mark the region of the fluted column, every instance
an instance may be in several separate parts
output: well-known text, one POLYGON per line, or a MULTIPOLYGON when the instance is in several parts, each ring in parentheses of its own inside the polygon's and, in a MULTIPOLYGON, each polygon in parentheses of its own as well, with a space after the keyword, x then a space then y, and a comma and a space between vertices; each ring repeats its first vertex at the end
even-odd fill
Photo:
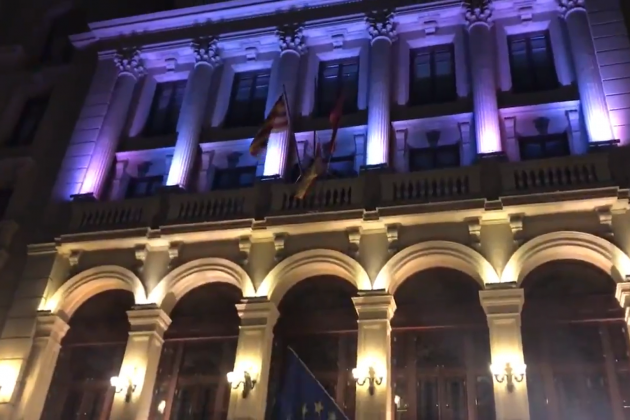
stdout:
POLYGON ((480 291, 480 302, 486 314, 489 328, 492 373, 500 375, 505 374, 506 370, 513 369, 513 374, 525 373, 525 374, 511 381, 506 377, 493 375, 495 407, 497 419, 506 420, 530 420, 527 387, 527 376, 525 370, 521 328, 521 313, 524 302, 524 292, 522 288, 509 288, 493 289, 480 291))
POLYGON ((194 164, 207 103, 214 69, 222 63, 218 53, 217 39, 210 39, 193 43, 192 47, 194 51, 196 63, 189 76, 177 126, 177 139, 166 185, 171 186, 177 186, 183 189, 187 187, 192 168, 194 164))
POLYGON ((112 164, 129 111, 135 87, 139 78, 145 74, 145 70, 141 62, 140 55, 137 50, 125 50, 116 54, 114 60, 119 70, 119 74, 112 92, 108 108, 96 141, 80 192, 81 195, 91 195, 95 198, 100 198, 112 164))
POLYGON ((494 49, 494 40, 491 30, 492 6, 489 0, 473 0, 468 4, 465 16, 468 25, 469 37, 469 46, 471 61, 471 70, 473 97, 475 130, 478 154, 502 153, 501 135, 498 110, 494 49))
POLYGON ((366 166, 389 165, 390 107, 391 101, 391 54, 392 44, 395 40, 396 34, 392 13, 387 10, 370 13, 366 18, 369 33, 371 37, 370 62, 370 77, 368 103, 368 124, 366 156, 366 166))
POLYGON ((361 385, 362 378, 359 378, 356 389, 355 418, 363 420, 390 420, 392 413, 391 349, 391 329, 390 322, 396 308, 393 296, 378 292, 364 292, 352 300, 358 315, 357 372, 362 377, 367 376, 372 368, 378 381, 382 383, 375 382, 372 392, 368 381, 361 385))
MULTIPOLYGON (((273 95, 274 102, 286 90, 287 104, 293 118, 296 114, 296 101, 300 59, 307 49, 304 40, 302 26, 292 24, 280 27, 276 33, 279 39, 280 53, 278 69, 275 83, 276 91, 273 95)), ((290 152, 291 126, 283 131, 272 133, 269 140, 264 166, 263 175, 273 177, 284 177, 287 165, 287 158, 290 152)))
POLYGON ((584 0, 559 0, 560 12, 566 23, 567 30, 570 40, 570 48, 575 70, 583 115, 590 142, 610 141, 614 139, 602 81, 588 17, 584 4, 584 0))
POLYGON ((109 419, 114 420, 146 420, 149 416, 159 361, 161 354, 163 342, 163 335, 170 324, 171 320, 162 309, 151 306, 139 306, 127 312, 130 325, 129 336, 119 376, 122 387, 115 395, 109 419), (127 396, 127 387, 130 383, 134 388, 132 393, 127 396))

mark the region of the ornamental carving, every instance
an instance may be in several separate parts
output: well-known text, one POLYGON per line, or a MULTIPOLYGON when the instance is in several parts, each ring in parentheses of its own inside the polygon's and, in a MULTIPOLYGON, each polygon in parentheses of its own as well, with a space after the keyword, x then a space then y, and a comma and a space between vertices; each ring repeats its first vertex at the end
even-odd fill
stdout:
POLYGON ((371 11, 366 17, 367 30, 373 40, 379 37, 384 37, 389 38, 392 42, 397 37, 394 20, 394 14, 389 10, 371 11))
POLYGON ((585 9, 585 0, 558 0, 559 7, 558 8, 560 13, 562 17, 566 17, 567 13, 575 9, 585 9))
POLYGON ((304 54, 307 50, 303 33, 303 26, 298 24, 287 24, 289 25, 284 25, 278 28, 276 32, 279 42, 280 49, 282 52, 287 51, 294 51, 300 54, 304 54))
POLYGON ((146 74, 146 70, 142 63, 140 51, 134 48, 130 49, 126 49, 120 50, 115 54, 114 59, 115 64, 118 69, 120 74, 129 74, 135 77, 141 77, 146 74))
POLYGON ((196 40, 191 43, 196 64, 203 63, 209 64, 214 67, 219 66, 222 62, 219 52, 218 43, 217 39, 213 38, 209 38, 205 39, 200 39, 196 40))
POLYGON ((476 23, 483 23, 490 24, 492 21, 492 2, 489 0, 469 0, 466 5, 465 19, 470 27, 471 26, 476 23))

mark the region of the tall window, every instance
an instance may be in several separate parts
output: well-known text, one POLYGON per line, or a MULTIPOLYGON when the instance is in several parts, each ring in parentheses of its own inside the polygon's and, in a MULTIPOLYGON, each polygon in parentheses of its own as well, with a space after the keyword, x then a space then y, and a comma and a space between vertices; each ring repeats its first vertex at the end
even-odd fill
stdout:
POLYGON ((48 106, 50 96, 46 95, 28 99, 24 105, 18 121, 9 139, 8 144, 10 146, 23 146, 31 144, 34 139, 36 132, 48 106))
POLYGON ((322 62, 320 65, 317 89, 317 116, 328 116, 334 107, 340 95, 344 94, 344 102, 343 113, 355 113, 357 109, 357 102, 359 70, 358 57, 349 59, 334 61, 322 62))
POLYGON ((241 167, 221 169, 216 170, 213 182, 213 190, 223 190, 244 188, 252 186, 255 180, 256 174, 256 166, 251 167, 241 167))
POLYGON ((417 171, 439 169, 460 166, 460 161, 459 144, 449 145, 426 148, 420 148, 410 149, 409 154, 409 171, 417 171))
POLYGON ((85 15, 81 10, 75 9, 56 18, 52 23, 47 35, 41 57, 41 61, 45 63, 56 64, 68 63, 71 59, 73 55, 74 49, 69 37, 71 35, 81 33, 89 30, 86 23, 85 15))
POLYGON ((521 93, 531 91, 540 91, 554 89, 558 87, 558 81, 548 32, 542 33, 517 35, 508 37, 509 54, 512 80, 512 91, 516 93, 521 93))
POLYGON ((568 138, 566 133, 545 135, 530 137, 524 137, 519 139, 519 147, 521 160, 528 160, 566 156, 570 154, 568 138))
POLYGON ((187 80, 179 80, 177 81, 159 83, 156 87, 150 113, 145 130, 145 134, 152 136, 165 135, 175 133, 186 86, 187 80))
POLYGON ((163 176, 159 175, 157 176, 148 176, 135 178, 131 178, 128 185, 126 194, 126 198, 137 198, 150 196, 154 195, 157 191, 163 184, 163 176))
POLYGON ((265 117, 265 111, 268 93, 270 75, 269 71, 250 72, 238 73, 235 75, 228 113, 226 120, 225 125, 229 127, 250 126, 256 126, 262 123, 265 117))
POLYGON ((413 106, 447 102, 456 100, 457 97, 456 86, 454 54, 453 44, 411 50, 410 92, 409 98, 409 104, 413 106))

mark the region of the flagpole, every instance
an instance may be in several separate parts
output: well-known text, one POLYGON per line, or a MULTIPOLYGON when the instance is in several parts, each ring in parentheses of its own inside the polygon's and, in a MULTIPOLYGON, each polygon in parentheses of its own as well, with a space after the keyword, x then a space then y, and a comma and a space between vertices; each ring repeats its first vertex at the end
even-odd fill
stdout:
POLYGON ((284 99, 285 106, 287 114, 288 123, 289 135, 293 140, 295 148, 298 166, 301 174, 303 173, 303 169, 300 154, 298 148, 297 141, 293 130, 291 113, 285 84, 282 84, 282 95, 284 99))

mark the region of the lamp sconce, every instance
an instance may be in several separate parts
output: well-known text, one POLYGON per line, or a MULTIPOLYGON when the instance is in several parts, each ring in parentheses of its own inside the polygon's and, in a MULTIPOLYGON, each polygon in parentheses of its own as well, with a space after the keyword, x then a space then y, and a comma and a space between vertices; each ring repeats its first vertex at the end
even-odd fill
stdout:
POLYGON ((118 394, 124 392, 125 392, 125 402, 128 403, 131 401, 132 396, 135 391, 137 387, 133 380, 131 376, 125 377, 114 376, 110 380, 111 386, 115 388, 115 392, 118 394))
POLYGON ((352 374, 355 381, 359 386, 364 386, 367 382, 368 386, 368 390, 370 395, 374 395, 376 385, 380 386, 383 383, 384 375, 376 371, 376 369, 371 365, 364 368, 357 367, 352 370, 352 374))
POLYGON ((506 383, 506 387, 508 392, 513 392, 515 387, 514 383, 516 382, 519 383, 523 381, 525 377, 526 366, 527 365, 523 364, 517 367, 513 367, 509 362, 503 367, 495 365, 491 365, 490 369, 497 383, 506 383))
POLYGON ((227 377, 227 381, 232 387, 232 389, 237 389, 242 385, 242 397, 247 398, 252 390, 255 388, 257 381, 253 372, 253 368, 248 370, 228 372, 227 377))

